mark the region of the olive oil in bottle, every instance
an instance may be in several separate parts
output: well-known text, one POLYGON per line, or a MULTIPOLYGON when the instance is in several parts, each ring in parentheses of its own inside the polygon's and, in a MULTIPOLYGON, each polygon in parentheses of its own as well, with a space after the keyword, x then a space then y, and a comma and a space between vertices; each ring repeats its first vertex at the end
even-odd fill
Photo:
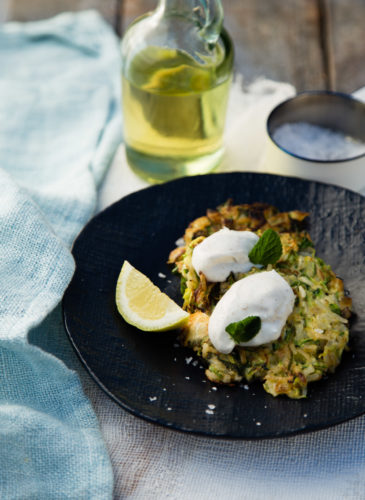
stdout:
POLYGON ((194 57, 182 49, 153 45, 148 45, 135 52, 123 66, 122 84, 122 98, 124 125, 124 135, 128 164, 141 176, 150 182, 159 182, 187 175, 192 175, 210 172, 219 165, 223 152, 222 140, 233 59, 231 41, 224 30, 215 44, 208 48, 208 54, 194 57))

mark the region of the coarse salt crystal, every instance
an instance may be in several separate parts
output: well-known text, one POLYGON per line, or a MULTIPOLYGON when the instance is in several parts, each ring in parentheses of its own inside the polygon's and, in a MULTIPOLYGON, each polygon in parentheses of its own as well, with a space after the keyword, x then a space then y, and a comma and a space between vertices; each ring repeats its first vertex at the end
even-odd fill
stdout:
POLYGON ((157 398, 155 395, 154 397, 150 396, 149 399, 151 402, 152 402, 157 400, 157 398))
POLYGON ((304 122, 293 122, 284 124, 278 127, 273 133, 273 138, 277 144, 281 147, 292 153, 310 160, 322 160, 326 161, 337 160, 342 160, 355 157, 365 153, 365 143, 352 137, 347 136, 339 131, 324 127, 319 126, 304 122))
POLYGON ((217 407, 213 404, 208 404, 208 408, 212 410, 213 410, 217 407))
POLYGON ((206 414, 213 415, 214 413, 214 411, 209 409, 206 409, 205 412, 206 414))
POLYGON ((164 273, 160 272, 159 271, 158 276, 161 278, 166 278, 166 275, 164 273))

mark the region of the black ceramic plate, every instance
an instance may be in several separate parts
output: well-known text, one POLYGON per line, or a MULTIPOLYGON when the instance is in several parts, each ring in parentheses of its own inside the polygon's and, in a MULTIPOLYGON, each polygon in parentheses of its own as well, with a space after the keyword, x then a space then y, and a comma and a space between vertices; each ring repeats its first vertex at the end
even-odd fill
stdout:
POLYGON ((174 429, 211 436, 238 438, 262 438, 280 436, 319 429, 348 420, 365 412, 365 221, 365 198, 353 192, 333 186, 291 178, 251 173, 232 173, 191 177, 152 187, 127 196, 92 219, 74 243, 73 253, 76 261, 76 272, 64 298, 64 318, 67 331, 74 346, 84 364, 97 383, 121 406, 135 415, 174 429), (204 372, 193 353, 177 345, 175 331, 162 334, 141 332, 129 325, 118 315, 114 301, 115 288, 118 275, 125 258, 174 299, 180 303, 179 282, 166 263, 168 255, 189 222, 230 197, 235 203, 268 202, 283 210, 298 209, 310 212, 309 229, 316 246, 318 255, 331 265, 351 293, 355 314, 351 328, 351 351, 346 353, 335 374, 310 386, 308 399, 292 400, 282 397, 273 398, 263 390, 260 383, 230 387, 215 386, 205 379, 204 372))

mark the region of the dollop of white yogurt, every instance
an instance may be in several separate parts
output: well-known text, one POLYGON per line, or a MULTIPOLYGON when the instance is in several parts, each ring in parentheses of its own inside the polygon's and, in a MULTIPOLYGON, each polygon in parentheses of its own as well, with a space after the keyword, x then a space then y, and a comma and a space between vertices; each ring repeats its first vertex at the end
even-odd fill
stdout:
POLYGON ((230 353, 236 344, 232 337, 226 331, 226 327, 231 323, 240 321, 249 316, 259 316, 261 320, 261 327, 257 335, 249 341, 237 344, 243 346, 256 346, 268 343, 278 339, 289 315, 293 311, 295 296, 290 286, 283 277, 274 270, 255 273, 234 283, 217 304, 209 320, 208 330, 210 339, 215 348, 220 352, 226 354, 230 353))
MULTIPOLYGON (((226 280, 231 272, 235 273, 242 272, 248 272, 254 265, 249 259, 248 255, 259 239, 257 235, 250 231, 235 231, 226 227, 209 236, 194 248, 192 256, 192 264, 198 275, 201 271, 209 282, 222 282, 226 280)), ((258 265, 255 267, 262 267, 258 265)))

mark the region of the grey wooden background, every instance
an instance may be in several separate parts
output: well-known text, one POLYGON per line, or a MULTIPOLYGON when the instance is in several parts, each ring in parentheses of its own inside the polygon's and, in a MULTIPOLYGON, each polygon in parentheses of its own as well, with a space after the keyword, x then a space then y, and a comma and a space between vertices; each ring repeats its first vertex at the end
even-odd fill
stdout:
MULTIPOLYGON (((298 90, 327 88, 348 92, 365 85, 365 0, 223 0, 225 15, 225 24, 234 41, 236 52, 236 70, 242 73, 248 82, 259 75, 294 84, 298 90)), ((113 26, 118 34, 122 34, 128 24, 137 16, 155 7, 158 0, 8 0, 9 4, 7 15, 8 19, 24 21, 46 18, 60 12, 68 10, 76 11, 91 8, 97 9, 113 26)))

